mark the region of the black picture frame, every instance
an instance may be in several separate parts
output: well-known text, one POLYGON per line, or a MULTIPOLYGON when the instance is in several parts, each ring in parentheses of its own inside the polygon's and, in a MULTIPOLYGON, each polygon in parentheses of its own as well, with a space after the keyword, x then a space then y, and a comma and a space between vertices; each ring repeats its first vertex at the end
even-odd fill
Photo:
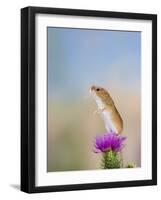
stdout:
POLYGON ((73 190, 97 189, 104 188, 129 187, 134 186, 138 186, 157 185, 157 15, 153 14, 148 14, 130 13, 88 10, 64 9, 56 8, 34 7, 27 7, 21 9, 21 190, 28 193, 47 192, 53 192, 73 190), (148 20, 152 20, 152 180, 125 181, 119 182, 95 183, 83 184, 69 185, 49 186, 45 186, 39 187, 35 186, 35 119, 35 72, 35 15, 40 13, 43 14, 54 14, 65 15, 82 16, 116 18, 129 19, 148 20))

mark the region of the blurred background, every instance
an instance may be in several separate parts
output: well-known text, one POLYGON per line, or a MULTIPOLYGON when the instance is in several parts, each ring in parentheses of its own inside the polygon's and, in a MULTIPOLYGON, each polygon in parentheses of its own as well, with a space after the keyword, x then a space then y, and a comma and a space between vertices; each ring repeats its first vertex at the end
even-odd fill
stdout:
POLYGON ((48 27, 48 156, 47 165, 48 172, 56 171, 79 170, 85 170, 100 169, 101 155, 93 153, 93 147, 95 136, 106 132, 102 118, 98 115, 93 115, 93 112, 97 107, 89 92, 90 86, 94 84, 106 88, 112 96, 116 106, 122 117, 124 125, 123 135, 127 136, 126 145, 123 151, 123 155, 124 163, 134 162, 138 168, 141 166, 141 112, 141 32, 116 31, 64 28, 60 28, 48 27))

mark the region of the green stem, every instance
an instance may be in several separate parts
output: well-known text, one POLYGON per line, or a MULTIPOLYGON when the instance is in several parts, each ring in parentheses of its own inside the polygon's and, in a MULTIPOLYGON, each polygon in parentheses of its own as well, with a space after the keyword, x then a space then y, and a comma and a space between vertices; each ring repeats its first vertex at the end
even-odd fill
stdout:
POLYGON ((122 164, 121 158, 120 160, 118 153, 117 155, 117 153, 112 151, 113 150, 110 150, 103 153, 102 165, 103 169, 108 169, 121 168, 122 164))

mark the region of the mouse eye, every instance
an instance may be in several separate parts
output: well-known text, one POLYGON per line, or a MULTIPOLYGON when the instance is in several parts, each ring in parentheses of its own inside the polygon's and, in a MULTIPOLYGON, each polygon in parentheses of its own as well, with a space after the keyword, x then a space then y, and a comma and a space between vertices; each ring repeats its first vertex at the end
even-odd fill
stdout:
POLYGON ((100 91, 100 89, 98 88, 95 90, 100 91))

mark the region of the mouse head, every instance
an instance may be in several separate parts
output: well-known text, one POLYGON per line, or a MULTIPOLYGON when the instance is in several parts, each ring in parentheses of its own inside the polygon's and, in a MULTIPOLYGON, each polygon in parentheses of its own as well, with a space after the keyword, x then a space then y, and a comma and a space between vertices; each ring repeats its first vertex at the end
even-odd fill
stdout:
POLYGON ((93 85, 92 85, 90 89, 90 92, 96 101, 100 101, 103 103, 101 104, 108 105, 112 105, 113 103, 112 99, 111 99, 110 95, 107 91, 107 90, 102 87, 97 86, 93 85))

